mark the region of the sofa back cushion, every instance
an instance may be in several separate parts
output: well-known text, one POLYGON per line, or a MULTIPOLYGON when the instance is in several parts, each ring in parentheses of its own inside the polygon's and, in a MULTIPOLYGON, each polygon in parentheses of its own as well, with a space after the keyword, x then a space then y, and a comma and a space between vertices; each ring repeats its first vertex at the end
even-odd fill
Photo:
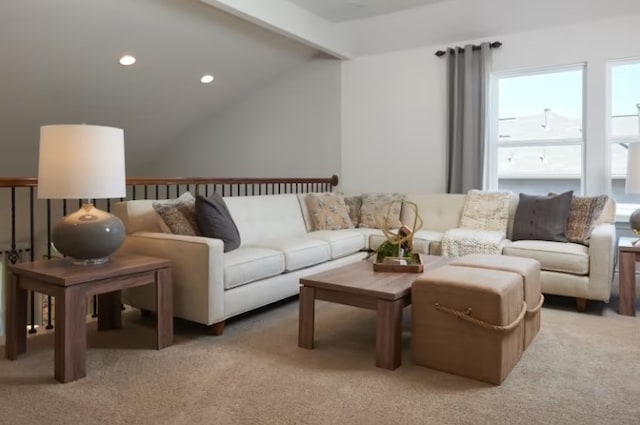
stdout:
MULTIPOLYGON (((460 218, 466 197, 466 194, 421 193, 423 194, 410 193, 404 198, 408 201, 416 203, 418 207, 418 211, 424 223, 422 229, 443 232, 459 226, 460 218)), ((401 215, 401 222, 407 226, 412 227, 414 222, 414 212, 412 208, 402 208, 401 215)))
POLYGON ((307 233, 297 194, 286 194, 284 195, 269 195, 224 197, 225 202, 239 231, 241 239, 241 247, 270 239, 299 236, 307 233))

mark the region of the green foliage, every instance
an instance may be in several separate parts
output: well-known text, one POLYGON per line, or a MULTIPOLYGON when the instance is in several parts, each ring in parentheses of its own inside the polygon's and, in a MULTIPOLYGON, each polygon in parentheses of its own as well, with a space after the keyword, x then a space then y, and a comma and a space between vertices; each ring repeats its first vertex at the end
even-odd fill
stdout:
POLYGON ((417 264, 419 261, 419 255, 415 253, 405 253, 403 249, 400 253, 400 246, 392 243, 387 240, 380 245, 376 251, 377 256, 375 261, 382 264, 384 257, 399 257, 403 258, 407 260, 407 264, 417 264))

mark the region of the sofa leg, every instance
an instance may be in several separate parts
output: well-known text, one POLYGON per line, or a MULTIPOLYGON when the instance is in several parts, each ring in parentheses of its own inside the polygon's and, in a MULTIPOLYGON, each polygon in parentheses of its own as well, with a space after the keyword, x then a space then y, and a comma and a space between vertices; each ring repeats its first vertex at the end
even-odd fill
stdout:
POLYGON ((584 298, 576 298, 576 303, 577 311, 580 312, 585 312, 586 310, 587 300, 584 298))
POLYGON ((223 331, 224 331, 225 323, 226 322, 222 321, 213 324, 209 326, 209 333, 212 335, 217 336, 222 335, 223 331))

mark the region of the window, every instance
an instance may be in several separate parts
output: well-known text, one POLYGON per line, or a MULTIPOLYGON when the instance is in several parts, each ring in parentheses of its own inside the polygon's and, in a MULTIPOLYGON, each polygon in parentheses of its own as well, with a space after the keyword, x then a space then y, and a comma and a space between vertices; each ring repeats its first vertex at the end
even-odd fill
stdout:
POLYGON ((610 122, 611 164, 612 193, 617 202, 617 207, 620 216, 625 216, 640 206, 640 194, 625 194, 627 159, 627 149, 629 143, 640 142, 640 59, 632 61, 626 61, 611 63, 609 68, 610 82, 610 122))
POLYGON ((493 111, 497 112, 492 133, 487 163, 488 169, 488 186, 493 189, 542 194, 572 190, 578 194, 582 192, 583 168, 583 65, 534 71, 494 75, 493 111))

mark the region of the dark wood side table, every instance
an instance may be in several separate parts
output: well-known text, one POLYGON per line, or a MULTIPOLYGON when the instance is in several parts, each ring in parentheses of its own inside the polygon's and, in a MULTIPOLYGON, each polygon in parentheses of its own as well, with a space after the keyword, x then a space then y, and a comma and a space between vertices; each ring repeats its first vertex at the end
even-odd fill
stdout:
POLYGON ((61 382, 70 382, 86 376, 86 331, 87 297, 98 294, 98 330, 119 329, 121 325, 121 290, 152 283, 156 286, 157 320, 157 350, 173 344, 173 308, 170 260, 139 255, 113 256, 107 263, 99 265, 75 265, 68 259, 56 259, 15 264, 7 267, 8 275, 6 305, 7 321, 5 355, 7 359, 13 360, 26 351, 27 315, 27 289, 55 297, 55 324, 54 373, 55 379, 61 382))
POLYGON ((620 237, 618 242, 619 266, 619 302, 618 313, 622 315, 635 316, 636 312, 635 304, 636 302, 636 263, 640 258, 640 242, 634 246, 632 243, 639 238, 620 237))

